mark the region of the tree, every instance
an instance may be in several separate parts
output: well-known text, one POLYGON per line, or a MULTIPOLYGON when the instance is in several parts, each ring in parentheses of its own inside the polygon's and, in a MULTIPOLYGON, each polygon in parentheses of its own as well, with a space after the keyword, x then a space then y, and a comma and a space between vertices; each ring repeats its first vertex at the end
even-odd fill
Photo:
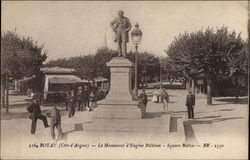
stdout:
POLYGON ((181 71, 183 75, 194 80, 195 79, 200 76, 204 76, 206 80, 207 84, 207 104, 212 105, 212 85, 218 75, 223 74, 227 74, 227 58, 229 55, 233 55, 237 53, 242 49, 243 45, 242 46, 243 41, 239 33, 238 35, 234 32, 229 32, 227 27, 224 26, 216 30, 208 27, 205 31, 202 30, 195 32, 181 34, 173 40, 166 51, 168 55, 173 61, 175 65, 181 71))
POLYGON ((95 76, 104 76, 106 78, 110 79, 110 73, 109 69, 106 64, 108 62, 115 56, 118 55, 118 52, 115 50, 110 49, 106 47, 104 47, 97 49, 97 50, 93 58, 94 59, 95 69, 95 76))
MULTIPOLYGON (((31 37, 20 37, 17 33, 8 31, 6 32, 2 32, 1 35, 1 80, 2 88, 2 93, 6 92, 4 90, 6 89, 7 92, 6 97, 6 112, 8 112, 8 94, 9 86, 8 81, 10 77, 14 79, 19 79, 21 78, 39 74, 42 63, 47 58, 46 51, 42 51, 42 50, 44 46, 39 46, 36 41, 35 43, 31 37)), ((2 94, 2 97, 6 95, 2 94)))
POLYGON ((106 48, 99 48, 94 55, 88 54, 89 55, 71 57, 67 59, 64 58, 50 61, 44 66, 49 67, 59 67, 72 68, 76 70, 76 74, 83 79, 92 80, 97 76, 103 76, 107 78, 110 78, 110 73, 108 68, 105 64, 113 58, 117 53, 117 51, 106 48))
POLYGON ((236 100, 238 103, 238 99, 240 91, 240 87, 242 84, 240 83, 240 79, 246 80, 245 81, 245 87, 247 83, 248 65, 248 44, 249 43, 245 42, 244 46, 245 47, 240 47, 241 49, 240 51, 236 52, 233 54, 229 54, 227 58, 227 61, 229 73, 229 77, 232 78, 233 83, 236 88, 236 100))

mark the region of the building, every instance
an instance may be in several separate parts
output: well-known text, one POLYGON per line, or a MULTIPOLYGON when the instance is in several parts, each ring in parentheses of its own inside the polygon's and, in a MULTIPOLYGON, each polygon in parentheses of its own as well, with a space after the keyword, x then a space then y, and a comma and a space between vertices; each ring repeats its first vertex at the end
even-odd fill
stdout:
POLYGON ((43 100, 47 102, 48 96, 55 97, 63 97, 65 93, 71 90, 72 89, 76 89, 77 85, 82 84, 88 83, 88 81, 84 81, 75 75, 75 71, 74 69, 66 68, 54 67, 50 68, 42 68, 41 70, 43 73, 44 74, 43 79, 43 100))

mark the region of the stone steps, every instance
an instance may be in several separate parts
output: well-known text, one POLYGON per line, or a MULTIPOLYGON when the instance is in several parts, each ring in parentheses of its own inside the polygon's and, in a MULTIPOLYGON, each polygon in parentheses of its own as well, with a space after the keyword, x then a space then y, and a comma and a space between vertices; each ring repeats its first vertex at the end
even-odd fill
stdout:
POLYGON ((170 119, 170 115, 165 115, 160 118, 150 119, 94 119, 88 124, 84 124, 84 130, 88 132, 91 131, 98 131, 100 132, 105 131, 124 132, 147 132, 160 133, 164 134, 169 133, 169 127, 170 119))

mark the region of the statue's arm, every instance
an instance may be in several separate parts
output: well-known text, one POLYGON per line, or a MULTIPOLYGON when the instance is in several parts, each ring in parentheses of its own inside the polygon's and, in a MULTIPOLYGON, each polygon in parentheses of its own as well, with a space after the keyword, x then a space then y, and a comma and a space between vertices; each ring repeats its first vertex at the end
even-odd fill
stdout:
POLYGON ((130 31, 131 27, 132 27, 130 22, 128 18, 127 17, 128 29, 127 27, 126 32, 130 31))
POLYGON ((113 31, 115 30, 114 25, 116 23, 116 19, 115 19, 111 21, 110 25, 113 31))

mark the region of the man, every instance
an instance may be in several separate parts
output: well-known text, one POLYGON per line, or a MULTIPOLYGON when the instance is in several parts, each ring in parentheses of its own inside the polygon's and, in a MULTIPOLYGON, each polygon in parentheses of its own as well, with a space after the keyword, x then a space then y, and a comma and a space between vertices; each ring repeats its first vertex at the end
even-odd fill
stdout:
POLYGON ((116 41, 118 43, 118 47, 119 55, 117 56, 121 56, 126 57, 126 48, 127 48, 126 44, 129 40, 129 37, 128 32, 129 32, 131 28, 131 24, 128 18, 124 16, 124 13, 121 9, 118 13, 118 17, 113 20, 110 24, 112 29, 116 34, 115 43, 116 41))
POLYGON ((90 92, 87 85, 84 86, 83 95, 83 102, 85 109, 83 110, 86 110, 86 107, 89 107, 90 96, 90 92))
POLYGON ((83 95, 84 97, 83 92, 82 86, 79 86, 78 90, 76 94, 77 104, 78 111, 83 111, 83 95))
POLYGON ((61 123, 61 119, 60 110, 55 106, 51 111, 51 133, 52 139, 55 139, 55 130, 54 132, 55 127, 57 128, 58 132, 58 139, 61 140, 62 138, 62 132, 61 123))
POLYGON ((139 97, 140 97, 141 102, 145 107, 146 109, 147 101, 148 103, 147 96, 144 89, 143 88, 142 92, 139 97))
POLYGON ((161 95, 162 94, 161 98, 162 96, 163 105, 163 109, 166 114, 168 112, 168 108, 169 96, 166 90, 165 89, 164 87, 162 90, 162 91, 161 95))
POLYGON ((193 95, 191 91, 189 91, 187 96, 186 99, 186 104, 188 111, 188 119, 194 118, 194 112, 195 100, 195 96, 193 95))
POLYGON ((31 134, 35 134, 36 129, 37 119, 43 120, 44 126, 45 128, 49 127, 46 116, 42 115, 41 111, 40 106, 37 99, 35 94, 33 94, 31 98, 32 98, 32 102, 30 106, 28 106, 27 110, 31 113, 30 117, 32 121, 31 128, 31 134))
POLYGON ((70 117, 74 116, 75 112, 75 91, 73 90, 71 90, 69 98, 69 113, 68 117, 70 118, 70 117))
POLYGON ((66 111, 68 111, 69 105, 70 94, 67 90, 65 93, 65 99, 66 111))
POLYGON ((141 104, 143 108, 142 109, 143 113, 142 111, 143 114, 142 119, 146 114, 146 108, 148 100, 147 101, 147 96, 144 89, 143 88, 142 92, 139 97, 139 104, 140 102, 139 107, 141 104))

